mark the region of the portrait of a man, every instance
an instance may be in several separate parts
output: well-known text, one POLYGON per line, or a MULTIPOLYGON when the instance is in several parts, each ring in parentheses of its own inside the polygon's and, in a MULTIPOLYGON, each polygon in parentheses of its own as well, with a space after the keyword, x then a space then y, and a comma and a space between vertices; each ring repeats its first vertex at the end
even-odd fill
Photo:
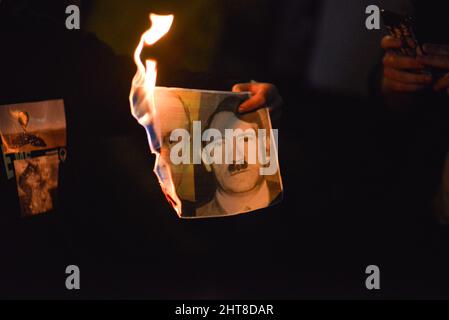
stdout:
POLYGON ((240 114, 237 109, 243 101, 241 97, 232 96, 224 99, 210 116, 204 130, 214 130, 219 136, 226 137, 229 132, 234 132, 232 139, 224 138, 213 142, 220 148, 222 161, 218 161, 208 164, 207 159, 203 159, 203 165, 213 178, 213 182, 202 188, 215 188, 211 198, 203 204, 198 200, 199 205, 196 211, 196 217, 213 217, 234 215, 269 207, 282 199, 282 185, 278 169, 271 175, 264 175, 261 170, 264 165, 254 153, 264 148, 266 153, 273 161, 277 161, 276 150, 270 150, 270 135, 259 129, 267 129, 268 117, 267 113, 262 110, 245 114, 240 114), (263 139, 265 143, 260 145, 263 139), (238 143, 239 139, 243 143, 238 143))

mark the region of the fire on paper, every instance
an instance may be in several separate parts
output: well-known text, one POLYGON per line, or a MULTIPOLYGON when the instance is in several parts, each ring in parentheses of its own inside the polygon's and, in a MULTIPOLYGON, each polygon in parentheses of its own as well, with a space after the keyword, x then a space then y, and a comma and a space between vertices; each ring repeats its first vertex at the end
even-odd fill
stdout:
POLYGON ((147 60, 143 65, 140 55, 145 45, 153 45, 169 31, 174 19, 173 15, 163 16, 150 14, 151 28, 143 34, 134 55, 137 71, 132 83, 130 101, 132 114, 146 130, 151 151, 156 157, 154 171, 157 176, 162 189, 168 200, 181 218, 201 218, 230 216, 250 212, 273 205, 282 199, 283 187, 279 168, 277 148, 278 132, 272 128, 268 110, 263 109, 243 115, 238 112, 238 108, 242 102, 249 98, 249 93, 238 93, 189 89, 156 87, 157 63, 153 60, 147 60))

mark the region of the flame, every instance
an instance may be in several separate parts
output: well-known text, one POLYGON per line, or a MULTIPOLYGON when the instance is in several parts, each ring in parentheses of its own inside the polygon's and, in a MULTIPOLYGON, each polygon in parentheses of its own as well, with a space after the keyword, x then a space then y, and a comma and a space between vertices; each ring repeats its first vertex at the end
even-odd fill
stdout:
POLYGON ((150 19, 152 23, 152 28, 143 34, 143 39, 147 45, 152 45, 161 39, 164 35, 168 33, 172 25, 174 19, 174 15, 162 15, 150 14, 150 19))
POLYGON ((134 54, 134 58, 137 68, 137 72, 132 82, 130 97, 131 112, 141 125, 146 129, 150 146, 151 152, 156 155, 156 159, 154 171, 157 175, 163 191, 170 202, 171 202, 179 216, 181 216, 181 202, 176 192, 172 177, 171 172, 163 180, 157 173, 157 167, 160 162, 160 156, 159 152, 161 139, 159 132, 157 132, 157 110, 155 102, 154 93, 157 77, 157 61, 152 59, 146 60, 144 66, 140 56, 145 45, 151 46, 156 43, 169 32, 174 20, 174 15, 162 15, 150 14, 150 19, 152 23, 151 28, 143 34, 137 47, 134 54))
POLYGON ((171 27, 174 19, 174 15, 162 15, 150 14, 150 19, 152 23, 151 28, 145 32, 142 36, 138 46, 135 51, 134 56, 134 60, 138 69, 136 76, 133 81, 133 87, 145 87, 151 95, 156 85, 157 71, 157 61, 150 59, 146 61, 146 69, 142 62, 140 56, 145 45, 153 45, 158 41, 166 34, 167 34, 171 27))

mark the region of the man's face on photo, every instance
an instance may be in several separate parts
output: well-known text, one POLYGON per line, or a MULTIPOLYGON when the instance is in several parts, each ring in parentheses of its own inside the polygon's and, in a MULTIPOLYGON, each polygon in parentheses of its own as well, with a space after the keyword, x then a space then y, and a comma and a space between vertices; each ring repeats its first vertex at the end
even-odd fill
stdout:
POLYGON ((156 131, 160 133, 161 140, 160 145, 160 155, 157 164, 158 171, 162 177, 168 178, 170 174, 175 188, 178 188, 182 180, 184 168, 183 164, 177 165, 173 164, 170 158, 171 148, 179 142, 175 141, 170 141, 170 136, 173 131, 177 129, 182 129, 189 130, 189 119, 182 102, 178 96, 169 92, 161 92, 160 95, 156 94, 156 105, 163 106, 156 109, 156 123, 155 127, 156 131))
MULTIPOLYGON (((251 191, 263 182, 263 177, 259 173, 260 165, 256 160, 256 164, 248 164, 249 160, 248 151, 250 151, 248 138, 246 136, 239 142, 235 136, 233 142, 223 139, 221 143, 223 159, 222 164, 212 164, 212 169, 215 175, 216 180, 220 189, 227 193, 243 193, 251 191), (232 155, 228 155, 229 159, 233 159, 232 164, 226 164, 225 159, 225 154, 226 150, 231 151, 231 148, 226 148, 226 143, 233 143, 232 155)), ((243 132, 249 129, 253 130, 257 134, 259 128, 256 123, 247 122, 240 119, 232 112, 219 112, 213 119, 210 126, 211 129, 218 129, 221 133, 222 137, 225 137, 225 129, 241 129, 243 132)), ((257 140, 257 136, 254 138, 257 140)), ((256 144, 257 151, 257 141, 256 144)))

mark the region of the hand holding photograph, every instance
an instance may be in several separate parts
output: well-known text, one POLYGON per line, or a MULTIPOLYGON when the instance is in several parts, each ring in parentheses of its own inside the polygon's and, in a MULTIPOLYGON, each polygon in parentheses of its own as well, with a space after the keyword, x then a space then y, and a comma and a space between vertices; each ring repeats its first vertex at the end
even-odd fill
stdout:
POLYGON ((279 169, 277 153, 277 131, 272 129, 268 109, 263 109, 244 114, 239 113, 239 106, 251 97, 249 93, 236 93, 228 92, 156 87, 157 71, 157 61, 147 59, 145 67, 140 58, 144 46, 154 44, 170 30, 174 17, 151 14, 152 26, 141 38, 134 57, 138 69, 133 81, 130 96, 131 112, 140 124, 146 129, 151 151, 156 157, 155 171, 165 196, 181 218, 200 218, 230 216, 265 208, 279 201, 282 195, 282 185, 279 169))
POLYGON ((247 93, 240 93, 156 87, 154 91, 154 116, 149 137, 150 145, 157 156, 154 171, 168 199, 182 218, 200 218, 229 216, 249 212, 267 207, 280 201, 283 190, 277 155, 277 131, 272 129, 268 109, 262 109, 244 114, 238 112, 239 105, 250 97, 247 93))

